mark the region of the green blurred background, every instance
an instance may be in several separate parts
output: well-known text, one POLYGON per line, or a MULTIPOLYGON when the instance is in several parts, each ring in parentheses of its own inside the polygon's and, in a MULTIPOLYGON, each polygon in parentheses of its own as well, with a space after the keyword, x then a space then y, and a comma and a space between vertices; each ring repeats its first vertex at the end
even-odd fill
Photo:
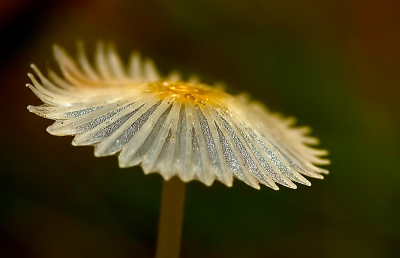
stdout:
POLYGON ((116 157, 94 158, 92 147, 71 147, 72 138, 51 136, 44 130, 52 122, 29 113, 25 106, 42 104, 25 86, 30 63, 36 63, 43 71, 47 65, 56 67, 51 52, 52 43, 58 43, 74 54, 76 39, 85 41, 88 52, 92 53, 97 39, 114 42, 125 61, 132 50, 140 50, 143 55, 152 57, 163 74, 178 68, 185 75, 197 73, 207 82, 224 81, 232 92, 246 91, 273 110, 298 117, 298 125, 311 125, 314 135, 321 139, 321 147, 329 150, 332 163, 328 168, 332 173, 322 180, 311 179, 312 187, 299 186, 297 190, 283 189, 277 192, 264 187, 259 192, 236 180, 231 189, 217 183, 209 188, 197 182, 188 183, 181 257, 400 257, 400 133, 400 92, 400 2, 393 0, 335 0, 319 1, 315 0, 293 1, 266 0, 124 1, 49 1, 16 0, 0 2, 0 33, 1 37, 0 66, 1 85, 0 168, 0 257, 153 257, 155 245, 162 178, 158 175, 144 176, 140 168, 118 169, 116 157))

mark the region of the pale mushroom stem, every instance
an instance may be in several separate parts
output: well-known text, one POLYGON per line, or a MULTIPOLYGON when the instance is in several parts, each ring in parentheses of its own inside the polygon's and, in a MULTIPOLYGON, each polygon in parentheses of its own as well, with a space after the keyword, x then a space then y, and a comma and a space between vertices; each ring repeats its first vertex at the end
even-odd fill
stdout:
POLYGON ((180 248, 182 228, 184 205, 186 183, 182 182, 178 177, 174 177, 167 181, 163 181, 163 188, 162 192, 160 213, 158 235, 156 251, 156 258, 178 258, 180 253, 180 248))

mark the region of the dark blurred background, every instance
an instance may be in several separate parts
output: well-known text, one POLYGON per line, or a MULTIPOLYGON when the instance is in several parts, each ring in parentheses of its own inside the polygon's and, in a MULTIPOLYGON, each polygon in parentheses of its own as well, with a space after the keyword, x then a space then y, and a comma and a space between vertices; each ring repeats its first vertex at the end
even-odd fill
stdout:
POLYGON ((51 51, 52 43, 58 43, 75 55, 75 43, 78 38, 84 40, 89 53, 93 53, 95 42, 100 39, 114 42, 125 61, 132 50, 140 50, 143 55, 152 57, 164 75, 174 68, 185 74, 198 73, 207 82, 224 81, 234 93, 245 90, 273 110, 298 117, 298 125, 311 125, 314 135, 321 139, 321 147, 329 150, 332 163, 328 168, 332 173, 322 180, 311 179, 312 187, 299 186, 297 190, 283 188, 277 192, 264 187, 258 192, 237 180, 230 189, 217 182, 209 188, 197 182, 188 183, 181 257, 400 257, 400 133, 400 92, 400 2, 393 0, 353 0, 301 1, 257 0, 131 1, 125 0, 103 1, 54 1, 14 0, 0 2, 0 74, 1 78, 0 175, 0 257, 99 257, 153 257, 155 246, 162 179, 159 175, 144 176, 140 168, 119 169, 116 157, 94 158, 92 147, 71 147, 72 137, 52 137, 44 130, 52 122, 29 113, 25 106, 42 104, 26 86, 30 63, 36 63, 43 71, 48 65, 55 67, 51 51))

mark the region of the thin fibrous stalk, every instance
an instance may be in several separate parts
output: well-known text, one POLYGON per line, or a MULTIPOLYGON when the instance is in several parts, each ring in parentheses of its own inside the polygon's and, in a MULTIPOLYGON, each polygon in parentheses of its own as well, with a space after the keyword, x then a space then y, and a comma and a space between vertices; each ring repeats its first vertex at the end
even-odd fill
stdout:
POLYGON ((158 235, 156 251, 156 258, 179 258, 180 250, 183 216, 185 193, 185 189, 186 183, 182 182, 178 177, 174 177, 167 181, 163 181, 163 188, 162 192, 160 213, 158 235))

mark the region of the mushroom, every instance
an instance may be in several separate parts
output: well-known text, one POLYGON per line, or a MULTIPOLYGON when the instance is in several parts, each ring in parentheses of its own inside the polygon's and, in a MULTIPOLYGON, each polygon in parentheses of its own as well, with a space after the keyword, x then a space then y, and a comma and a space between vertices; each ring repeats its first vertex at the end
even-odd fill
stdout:
POLYGON ((78 43, 78 56, 76 61, 67 54, 65 50, 55 44, 53 51, 62 75, 61 77, 50 69, 46 78, 33 63, 31 66, 39 80, 32 74, 28 74, 33 84, 26 84, 44 104, 39 106, 28 106, 28 111, 45 118, 56 121, 46 129, 48 133, 58 136, 75 136, 72 142, 74 146, 95 146, 94 155, 98 157, 118 154, 119 167, 123 168, 141 165, 145 174, 157 172, 164 178, 156 257, 178 257, 179 253, 184 201, 185 183, 196 179, 210 187, 216 179, 230 188, 234 177, 256 189, 260 189, 260 183, 275 190, 279 189, 277 184, 296 189, 294 182, 308 186, 312 184, 303 176, 322 179, 329 171, 315 166, 329 164, 329 160, 320 158, 328 152, 308 146, 318 144, 318 139, 308 136, 309 127, 292 127, 295 118, 284 118, 267 110, 262 103, 251 101, 245 93, 235 96, 226 93, 221 87, 209 85, 201 82, 194 76, 184 81, 177 71, 166 77, 161 77, 150 58, 142 62, 140 55, 136 52, 132 54, 129 64, 125 66, 112 45, 105 47, 102 43, 98 43, 93 67, 87 57, 82 43, 78 43))

